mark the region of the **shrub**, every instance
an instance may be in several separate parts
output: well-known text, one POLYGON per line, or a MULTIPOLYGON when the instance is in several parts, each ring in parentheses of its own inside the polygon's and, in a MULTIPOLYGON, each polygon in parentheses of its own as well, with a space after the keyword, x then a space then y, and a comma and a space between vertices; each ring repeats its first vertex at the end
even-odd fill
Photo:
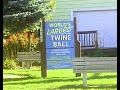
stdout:
POLYGON ((16 63, 14 59, 10 59, 8 58, 4 60, 3 63, 3 68, 6 69, 13 69, 17 68, 17 67, 16 63))
POLYGON ((40 66, 41 64, 41 62, 39 61, 33 61, 32 64, 32 66, 40 66))
POLYGON ((93 50, 86 50, 81 53, 83 58, 85 56, 92 57, 103 57, 108 56, 104 54, 103 50, 102 50, 98 48, 97 48, 93 50))
POLYGON ((92 52, 91 56, 94 57, 104 57, 105 56, 103 52, 104 51, 98 48, 97 48, 92 52))
POLYGON ((25 33, 20 33, 12 34, 9 36, 5 37, 5 41, 6 41, 4 44, 3 50, 3 54, 4 56, 2 57, 7 58, 16 58, 17 56, 17 52, 26 52, 30 51, 30 47, 33 46, 35 46, 33 48, 35 49, 33 50, 38 50, 39 48, 38 47, 40 46, 37 46, 39 42, 39 38, 38 38, 36 34, 35 36, 35 34, 31 32, 30 37, 27 36, 29 36, 28 32, 23 32, 25 33), (29 41, 30 39, 30 43, 29 41))

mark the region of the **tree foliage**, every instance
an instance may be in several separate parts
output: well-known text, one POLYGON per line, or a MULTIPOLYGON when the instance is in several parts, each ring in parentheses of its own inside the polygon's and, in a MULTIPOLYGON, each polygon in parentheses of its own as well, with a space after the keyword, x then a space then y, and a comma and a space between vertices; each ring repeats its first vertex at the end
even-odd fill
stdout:
POLYGON ((29 28, 29 30, 33 30, 33 31, 39 28, 40 27, 40 23, 42 18, 51 15, 54 10, 56 4, 55 0, 3 0, 3 28, 5 33, 7 29, 8 30, 10 31, 8 32, 15 32, 22 31, 27 28, 29 28))

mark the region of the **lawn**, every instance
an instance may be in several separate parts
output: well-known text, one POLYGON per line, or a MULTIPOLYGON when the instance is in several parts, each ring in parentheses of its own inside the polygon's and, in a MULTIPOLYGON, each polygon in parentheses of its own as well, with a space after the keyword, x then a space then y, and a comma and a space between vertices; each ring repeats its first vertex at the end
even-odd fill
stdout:
POLYGON ((16 78, 4 78, 3 81, 3 90, 117 90, 117 73, 88 73, 87 76, 87 86, 85 87, 83 86, 82 77, 75 77, 75 74, 74 74, 72 69, 67 69, 49 70, 47 71, 47 75, 48 75, 46 79, 41 78, 41 71, 39 69, 35 70, 36 69, 25 70, 22 69, 18 70, 3 70, 4 75, 5 74, 18 75, 22 76, 26 76, 28 77, 16 78))

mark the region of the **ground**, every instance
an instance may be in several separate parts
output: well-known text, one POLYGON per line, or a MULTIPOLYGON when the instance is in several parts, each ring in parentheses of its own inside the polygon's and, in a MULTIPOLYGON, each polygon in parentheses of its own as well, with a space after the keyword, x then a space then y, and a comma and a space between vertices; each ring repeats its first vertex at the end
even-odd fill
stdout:
POLYGON ((8 78, 24 78, 28 76, 15 75, 9 74, 3 74, 3 79, 8 78))

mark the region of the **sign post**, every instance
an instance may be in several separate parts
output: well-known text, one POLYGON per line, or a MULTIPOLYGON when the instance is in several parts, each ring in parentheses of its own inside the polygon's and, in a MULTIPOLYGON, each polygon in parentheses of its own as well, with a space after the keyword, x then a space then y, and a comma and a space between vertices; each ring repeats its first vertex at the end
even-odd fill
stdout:
POLYGON ((47 77, 47 69, 64 69, 73 68, 73 60, 76 56, 80 56, 78 55, 79 49, 78 51, 79 47, 79 42, 77 42, 77 37, 76 24, 76 20, 74 17, 74 21, 53 21, 45 22, 43 18, 42 25, 43 35, 43 39, 41 49, 41 76, 43 77, 47 77))
MULTIPOLYGON (((76 24, 77 26, 76 21, 76 17, 74 17, 74 28, 75 34, 74 32, 75 42, 75 57, 81 57, 81 48, 80 43, 77 39, 77 28, 76 24)), ((75 76, 77 77, 81 76, 81 73, 76 73, 75 76)))
POLYGON ((42 24, 42 28, 43 36, 43 40, 42 44, 40 48, 41 48, 41 77, 45 78, 46 76, 47 78, 47 71, 46 66, 47 68, 46 61, 46 42, 45 29, 45 21, 43 17, 42 24))

